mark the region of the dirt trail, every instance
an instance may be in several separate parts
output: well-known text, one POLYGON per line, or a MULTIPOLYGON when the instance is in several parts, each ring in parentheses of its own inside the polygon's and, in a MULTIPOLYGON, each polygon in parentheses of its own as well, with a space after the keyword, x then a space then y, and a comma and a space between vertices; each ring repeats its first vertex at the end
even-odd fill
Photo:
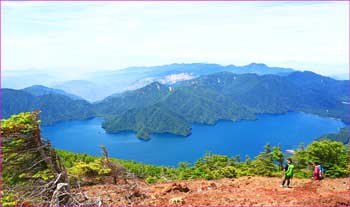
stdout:
POLYGON ((309 179, 292 179, 291 188, 280 188, 280 178, 255 177, 242 177, 234 179, 223 179, 211 181, 205 180, 175 181, 152 184, 147 184, 142 181, 137 181, 137 188, 131 190, 126 188, 126 185, 99 185, 84 187, 81 190, 89 196, 98 196, 102 199, 103 205, 198 205, 215 205, 226 206, 230 205, 259 206, 337 206, 350 206, 350 198, 349 179, 326 179, 322 181, 312 181, 309 179))

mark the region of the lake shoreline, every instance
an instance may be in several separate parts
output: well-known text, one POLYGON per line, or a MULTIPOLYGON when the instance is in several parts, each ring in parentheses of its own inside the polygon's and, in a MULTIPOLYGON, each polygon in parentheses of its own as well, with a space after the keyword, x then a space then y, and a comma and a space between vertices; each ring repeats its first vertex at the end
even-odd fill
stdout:
MULTIPOLYGON (((235 120, 223 119, 219 119, 213 123, 212 124, 208 123, 203 123, 195 122, 191 123, 190 131, 189 133, 185 135, 169 132, 158 132, 150 133, 150 137, 144 138, 140 137, 136 137, 139 139, 144 141, 148 141, 155 135, 164 135, 168 134, 182 137, 186 138, 192 135, 192 130, 193 126, 197 125, 197 126, 201 125, 202 126, 214 126, 220 123, 221 122, 227 122, 236 123, 242 121, 256 121, 260 118, 258 117, 267 116, 275 116, 284 115, 290 113, 300 113, 318 116, 324 118, 334 119, 335 120, 340 121, 347 126, 350 126, 345 123, 342 119, 338 118, 337 118, 315 114, 299 111, 286 111, 288 112, 276 113, 267 113, 255 114, 255 118, 253 119, 241 119, 235 120)), ((137 130, 122 130, 109 132, 106 130, 101 126, 105 131, 106 133, 111 134, 117 134, 125 132, 129 132, 137 134, 137 130)), ((105 119, 102 117, 97 117, 95 118, 100 118, 105 119)))
POLYGON ((265 144, 269 143, 274 146, 281 144, 283 151, 287 150, 296 149, 301 143, 308 144, 320 136, 327 133, 336 133, 340 128, 346 125, 341 121, 310 114, 294 112, 281 115, 259 115, 257 120, 242 120, 234 122, 223 120, 218 122, 214 125, 192 124, 192 134, 186 137, 170 134, 152 134, 152 138, 147 141, 141 140, 136 137, 136 133, 131 131, 112 134, 105 132, 101 126, 104 118, 97 118, 86 120, 79 120, 59 123, 52 126, 42 126, 43 136, 51 141, 54 147, 80 153, 84 153, 92 155, 101 155, 99 147, 103 143, 108 149, 111 157, 127 160, 133 160, 147 164, 152 164, 168 166, 177 166, 178 163, 183 161, 192 163, 209 151, 216 154, 221 154, 231 156, 240 155, 242 159, 247 155, 250 157, 254 157, 262 151, 265 144))

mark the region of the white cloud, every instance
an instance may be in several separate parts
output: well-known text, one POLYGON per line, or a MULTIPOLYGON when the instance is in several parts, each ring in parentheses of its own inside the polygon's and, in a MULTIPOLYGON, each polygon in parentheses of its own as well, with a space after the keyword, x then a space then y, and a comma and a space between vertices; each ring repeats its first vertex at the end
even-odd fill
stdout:
POLYGON ((34 68, 53 70, 72 71, 72 68, 81 71, 93 71, 103 69, 115 69, 136 65, 156 65, 177 62, 206 62, 241 65, 253 62, 261 62, 274 66, 293 67, 299 69, 310 69, 323 74, 347 73, 348 51, 348 2, 334 2, 309 4, 293 2, 288 3, 220 2, 96 2, 3 2, 3 46, 3 66, 4 70, 34 68))

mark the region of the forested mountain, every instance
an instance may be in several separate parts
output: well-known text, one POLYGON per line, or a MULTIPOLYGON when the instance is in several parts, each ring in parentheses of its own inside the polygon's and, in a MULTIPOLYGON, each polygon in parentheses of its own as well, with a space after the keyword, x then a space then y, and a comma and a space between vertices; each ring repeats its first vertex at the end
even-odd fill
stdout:
POLYGON ((43 124, 52 124, 59 121, 63 121, 75 119, 84 119, 89 118, 94 116, 94 113, 90 103, 84 100, 74 100, 65 95, 57 94, 50 94, 37 96, 21 90, 6 89, 2 89, 2 114, 3 118, 6 118, 13 114, 16 114, 21 112, 25 112, 38 110, 42 110, 40 117, 43 124))
POLYGON ((107 116, 110 115, 119 114, 124 112, 130 109, 148 107, 146 106, 152 105, 158 102, 167 95, 169 91, 168 87, 157 82, 154 82, 140 89, 137 89, 133 91, 129 91, 119 94, 115 94, 111 96, 100 102, 95 103, 96 109, 98 112, 107 116))
POLYGON ((175 86, 166 86, 159 83, 153 83, 143 88, 110 97, 94 106, 99 114, 107 118, 103 126, 108 132, 116 132, 126 130, 137 131, 139 137, 149 138, 150 133, 167 132, 182 135, 189 135, 192 123, 198 123, 213 124, 219 120, 255 119, 255 114, 268 113, 276 114, 292 111, 301 111, 341 119, 348 124, 350 120, 349 113, 347 113, 348 106, 343 102, 350 99, 347 92, 349 81, 338 81, 309 72, 296 72, 286 76, 246 74, 239 75, 228 72, 220 72, 184 82, 175 86))

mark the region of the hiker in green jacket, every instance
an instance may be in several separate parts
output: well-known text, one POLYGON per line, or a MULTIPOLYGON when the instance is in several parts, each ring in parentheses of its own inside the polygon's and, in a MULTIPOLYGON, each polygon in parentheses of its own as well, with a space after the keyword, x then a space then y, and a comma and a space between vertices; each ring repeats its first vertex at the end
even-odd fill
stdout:
POLYGON ((285 187, 289 188, 290 183, 291 179, 293 176, 294 167, 296 167, 291 163, 293 163, 291 158, 288 158, 287 161, 287 163, 284 169, 285 173, 284 174, 284 179, 283 179, 281 187, 284 187, 286 182, 287 186, 285 187))

